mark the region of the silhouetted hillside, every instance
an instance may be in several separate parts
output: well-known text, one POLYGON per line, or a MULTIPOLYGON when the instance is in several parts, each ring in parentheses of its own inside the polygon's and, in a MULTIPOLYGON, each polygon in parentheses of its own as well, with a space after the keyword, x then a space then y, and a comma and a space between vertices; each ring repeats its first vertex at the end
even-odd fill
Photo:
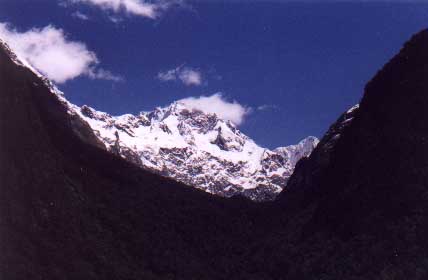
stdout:
POLYGON ((0 50, 0 279, 278 279, 427 279, 428 261, 428 76, 428 31, 422 31, 413 37, 404 47, 367 85, 360 106, 346 113, 333 125, 309 158, 299 162, 286 190, 274 203, 259 204, 240 198, 225 199, 216 197, 147 172, 103 150, 82 119, 70 119, 65 108, 43 82, 30 71, 13 63, 5 50, 0 50))
POLYGON ((5 50, 0 50, 0 133, 1 177, 0 198, 0 252, 0 279, 172 279, 211 278, 230 264, 230 256, 243 254, 246 250, 244 245, 255 232, 253 222, 257 217, 250 202, 239 198, 228 200, 219 198, 147 172, 99 148, 88 126, 79 119, 73 119, 67 114, 66 109, 44 83, 30 71, 13 63, 5 50))
MULTIPOLYGON (((309 159, 300 162, 288 185, 288 192, 283 192, 278 202, 288 209, 284 210, 291 217, 297 213, 306 213, 305 224, 301 233, 306 243, 314 242, 319 249, 308 248, 308 253, 298 252, 313 255, 305 260, 312 260, 309 266, 314 273, 323 273, 344 279, 426 279, 428 267, 428 163, 428 32, 424 30, 414 36, 392 60, 383 67, 367 85, 360 106, 344 114, 331 128, 309 159), (321 258, 312 256, 320 254, 321 258)), ((287 229, 292 230, 290 224, 287 229)))

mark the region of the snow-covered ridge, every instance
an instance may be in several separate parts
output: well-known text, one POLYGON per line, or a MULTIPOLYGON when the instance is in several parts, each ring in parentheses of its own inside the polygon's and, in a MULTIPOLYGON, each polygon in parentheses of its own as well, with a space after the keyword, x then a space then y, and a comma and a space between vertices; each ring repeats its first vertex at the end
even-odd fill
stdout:
POLYGON ((119 116, 113 116, 86 106, 79 107, 66 100, 62 92, 26 62, 15 55, 5 44, 0 42, 6 47, 15 63, 28 68, 41 78, 51 90, 67 108, 69 114, 79 116, 88 123, 96 135, 104 144, 108 150, 144 168, 214 194, 228 197, 238 194, 246 196, 254 200, 260 201, 273 199, 285 186, 298 160, 309 155, 318 143, 318 139, 314 137, 307 137, 296 145, 278 148, 272 151, 259 146, 251 139, 240 131, 232 122, 221 119, 216 115, 207 113, 187 107, 183 102, 176 102, 164 108, 157 108, 150 112, 142 112, 137 115, 126 114, 119 116))
POLYGON ((239 193, 256 200, 267 200, 272 199, 283 189, 292 173, 297 162, 301 158, 309 155, 318 142, 318 138, 312 137, 306 138, 296 145, 278 148, 273 151, 258 146, 254 141, 244 134, 231 122, 219 118, 214 114, 208 114, 198 110, 188 108, 184 103, 175 102, 164 108, 158 108, 150 112, 142 112, 137 115, 128 114, 120 116, 113 116, 96 110, 87 106, 78 107, 70 103, 71 110, 88 122, 98 137, 106 146, 108 150, 143 167, 214 194, 225 196, 231 196, 239 193))

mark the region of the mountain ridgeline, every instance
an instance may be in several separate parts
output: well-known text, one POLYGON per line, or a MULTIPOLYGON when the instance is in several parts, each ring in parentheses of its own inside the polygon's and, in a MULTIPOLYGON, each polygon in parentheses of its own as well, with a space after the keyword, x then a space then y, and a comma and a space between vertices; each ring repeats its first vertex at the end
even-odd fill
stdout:
POLYGON ((150 112, 142 112, 137 115, 127 114, 119 116, 112 116, 106 113, 98 111, 86 105, 79 107, 64 99, 62 93, 57 90, 53 89, 68 109, 69 113, 84 120, 90 125, 98 139, 105 145, 106 149, 143 168, 203 190, 213 194, 228 197, 236 195, 241 195, 256 201, 262 201, 273 200, 286 185, 287 181, 291 175, 298 160, 309 155, 318 142, 317 138, 310 136, 304 139, 295 145, 277 148, 272 151, 259 146, 250 138, 244 134, 230 121, 221 119, 215 114, 206 113, 190 107, 183 102, 178 101, 164 108, 157 108, 150 112))
POLYGON ((361 103, 346 112, 333 124, 309 157, 299 161, 285 188, 274 202, 256 203, 241 197, 220 198, 144 170, 107 150, 93 130, 79 115, 69 114, 67 107, 54 93, 50 84, 16 61, 5 45, 0 50, 0 247, 0 279, 351 279, 428 279, 428 124, 428 31, 424 30, 412 37, 395 57, 383 67, 367 85, 361 103))

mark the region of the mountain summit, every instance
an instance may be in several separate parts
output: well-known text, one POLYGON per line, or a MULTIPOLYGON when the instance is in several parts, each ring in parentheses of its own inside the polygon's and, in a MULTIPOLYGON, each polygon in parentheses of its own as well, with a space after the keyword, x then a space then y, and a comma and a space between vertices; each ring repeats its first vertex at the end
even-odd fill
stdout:
POLYGON ((215 114, 211 114, 187 107, 184 103, 176 102, 164 108, 158 108, 150 112, 142 112, 138 115, 128 114, 116 117, 93 109, 87 106, 78 107, 67 102, 66 104, 72 114, 77 114, 89 124, 97 136, 105 145, 108 150, 144 168, 204 190, 210 193, 228 197, 238 194, 243 195, 257 201, 272 200, 285 186, 294 169, 295 164, 302 158, 309 155, 318 142, 316 137, 307 137, 296 145, 278 148, 273 151, 260 147, 251 139, 240 131, 232 122, 218 118, 215 114))
POLYGON ((150 112, 142 112, 137 115, 127 114, 119 116, 112 116, 106 113, 98 111, 86 105, 79 107, 69 102, 61 91, 23 59, 16 57, 12 50, 8 50, 14 62, 27 68, 44 80, 50 90, 66 108, 68 113, 75 119, 79 119, 87 122, 102 145, 109 151, 145 169, 217 195, 229 197, 239 194, 256 201, 273 200, 286 185, 288 180, 292 173, 297 162, 303 157, 308 157, 319 141, 316 137, 310 136, 295 145, 277 148, 273 151, 259 146, 251 139, 240 131, 231 121, 223 120, 215 114, 207 113, 190 107, 183 102, 176 102, 164 108, 157 108, 150 112))

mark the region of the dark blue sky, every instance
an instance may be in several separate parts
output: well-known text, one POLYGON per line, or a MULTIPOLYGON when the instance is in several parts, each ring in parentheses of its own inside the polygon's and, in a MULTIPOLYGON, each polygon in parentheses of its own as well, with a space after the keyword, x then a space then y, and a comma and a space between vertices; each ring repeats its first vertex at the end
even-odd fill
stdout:
POLYGON ((53 0, 0 0, 0 22, 8 22, 21 31, 50 24, 63 29, 69 39, 84 42, 88 48, 96 53, 102 67, 125 78, 124 82, 116 82, 79 77, 60 86, 69 100, 79 105, 86 104, 112 114, 133 113, 168 104, 175 100, 191 96, 210 95, 221 91, 226 98, 254 108, 263 105, 273 106, 267 110, 254 110, 239 128, 260 144, 271 148, 295 143, 308 135, 322 136, 331 123, 345 110, 359 101, 365 84, 387 60, 397 52, 405 41, 414 33, 428 26, 428 5, 395 3, 301 3, 236 1, 232 3, 218 1, 188 2, 190 6, 170 9, 161 18, 154 20, 141 17, 122 14, 120 22, 114 24, 104 10, 82 4, 64 6, 53 0), (198 69, 206 82, 201 86, 188 87, 180 83, 165 83, 156 78, 157 73, 182 65, 198 69), (89 16, 90 20, 80 20, 70 15, 77 11, 89 16))

